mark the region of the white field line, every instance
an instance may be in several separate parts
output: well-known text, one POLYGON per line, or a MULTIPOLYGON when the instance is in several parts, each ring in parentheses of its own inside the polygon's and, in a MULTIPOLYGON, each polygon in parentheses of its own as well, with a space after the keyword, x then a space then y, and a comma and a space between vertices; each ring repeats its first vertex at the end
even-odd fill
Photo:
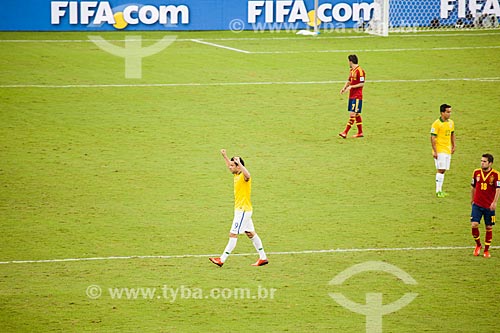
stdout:
MULTIPOLYGON (((379 37, 366 34, 368 35, 340 36, 322 36, 305 39, 304 37, 245 37, 237 38, 239 37, 227 38, 196 38, 200 41, 242 41, 265 40, 297 40, 295 41, 313 40, 318 41, 326 39, 348 39, 371 38, 381 38, 379 37)), ((471 36, 475 37, 496 35, 500 35, 500 32, 482 33, 433 33, 417 32, 419 33, 405 34, 391 34, 390 38, 425 37, 464 37, 471 36)), ((73 40, 69 39, 61 40, 49 39, 18 39, 14 40, 4 39, 0 39, 0 43, 91 43, 92 41, 88 39, 77 39, 73 40)), ((148 39, 140 39, 143 41, 149 41, 153 42, 163 40, 160 38, 150 38, 148 39)), ((191 42, 192 39, 177 38, 175 42, 191 42)), ((108 42, 124 42, 124 40, 109 39, 108 42)))
MULTIPOLYGON (((295 38, 222 38, 220 39, 176 39, 176 42, 183 42, 187 41, 224 49, 241 53, 262 55, 269 54, 292 54, 315 53, 341 53, 380 52, 407 52, 430 51, 452 51, 469 50, 492 49, 496 49, 500 48, 500 45, 476 46, 448 47, 414 48, 402 48, 380 49, 344 49, 322 50, 273 51, 250 51, 209 42, 206 40, 221 41, 234 41, 257 40, 302 40, 295 38)), ((0 40, 0 43, 74 43, 93 42, 90 40, 0 40)), ((138 41, 158 41, 162 39, 138 39, 138 41)), ((123 40, 105 40, 108 42, 123 42, 123 40)), ((341 37, 325 37, 325 39, 343 38, 341 37)), ((355 38, 363 37, 365 36, 358 36, 355 38)), ((462 36, 468 34, 461 34, 462 36)))
MULTIPOLYGON (((286 85, 319 85, 345 83, 345 80, 329 80, 327 81, 287 81, 249 82, 231 82, 209 83, 168 83, 146 84, 72 84, 62 85, 40 84, 0 84, 0 88, 53 88, 57 89, 72 88, 115 88, 142 87, 147 88, 154 87, 184 87, 233 86, 286 85)), ((482 77, 478 78, 442 78, 420 79, 404 79, 370 80, 369 83, 416 83, 439 82, 467 81, 476 82, 500 82, 500 77, 482 77)))
MULTIPOLYGON (((236 41, 240 40, 242 41, 249 40, 247 41, 260 40, 293 40, 300 41, 305 39, 319 41, 323 39, 352 39, 375 38, 381 38, 374 35, 367 34, 365 35, 341 36, 315 36, 308 38, 304 38, 304 36, 298 37, 261 37, 263 38, 255 37, 245 37, 237 38, 239 37, 227 38, 205 38, 201 40, 226 41, 236 41)), ((469 36, 474 37, 483 36, 500 35, 500 32, 482 33, 457 33, 443 34, 435 33, 431 34, 423 32, 408 34, 391 34, 389 38, 422 37, 465 37, 469 36)), ((275 31, 274 34, 278 34, 275 31)))
MULTIPOLYGON (((269 256, 280 255, 320 254, 331 253, 348 253, 371 252, 391 252, 414 251, 427 251, 460 250, 473 249, 475 246, 443 246, 439 247, 416 247, 394 248, 363 248, 341 249, 315 250, 291 251, 268 252, 269 256)), ((14 264, 54 263, 69 262, 96 261, 123 260, 138 259, 171 259, 194 258, 200 258, 213 256, 217 256, 219 254, 186 254, 184 255, 178 255, 134 256, 120 256, 100 257, 78 258, 55 259, 35 260, 22 260, 0 261, 0 265, 14 264)), ((257 253, 241 253, 239 254, 232 254, 232 256, 255 256, 257 253)), ((489 248, 500 248, 500 246, 493 246, 489 248)))
POLYGON ((206 45, 219 48, 225 49, 237 52, 249 54, 253 52, 251 52, 247 51, 230 47, 218 44, 208 42, 199 40, 197 39, 193 39, 190 41, 197 43, 206 45))
POLYGON ((424 48, 403 48, 381 49, 346 49, 324 50, 312 50, 290 51, 261 51, 251 52, 251 54, 290 54, 313 53, 346 53, 353 52, 357 53, 364 52, 405 52, 412 51, 410 52, 425 51, 437 51, 460 50, 490 49, 496 49, 500 48, 500 45, 481 46, 461 47, 446 47, 424 48))
MULTIPOLYGON (((181 42, 186 41, 193 42, 210 46, 247 54, 291 54, 314 53, 324 53, 375 52, 407 52, 430 51, 451 51, 483 49, 496 49, 500 48, 500 45, 476 46, 448 47, 415 48, 402 48, 380 49, 344 49, 322 50, 311 50, 289 51, 250 51, 227 46, 209 42, 206 40, 223 41, 233 41, 256 40, 289 40, 297 38, 227 38, 225 39, 176 39, 176 42, 181 42)), ((91 42, 91 40, 0 40, 0 43, 78 43, 91 42)), ((142 39, 139 41, 159 41, 162 39, 142 39)), ((105 40, 108 42, 123 42, 123 40, 105 40)), ((328 36, 322 39, 331 39, 328 36)), ((331 37, 332 38, 340 38, 338 37, 331 37)))

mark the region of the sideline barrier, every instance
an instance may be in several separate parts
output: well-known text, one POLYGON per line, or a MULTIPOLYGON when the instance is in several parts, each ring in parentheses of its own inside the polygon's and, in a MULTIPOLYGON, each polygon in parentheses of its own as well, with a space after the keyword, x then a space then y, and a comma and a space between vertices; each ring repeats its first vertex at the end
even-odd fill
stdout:
MULTIPOLYGON (((3 0, 0 6, 0 31, 112 31, 155 30, 172 31, 195 30, 229 30, 237 32, 245 30, 261 31, 268 30, 284 30, 293 31, 313 27, 314 13, 314 0, 137 0, 132 2, 128 0, 117 0, 97 1, 3 0)), ((461 15, 470 14, 472 9, 481 14, 500 16, 500 0, 390 0, 393 7, 402 2, 406 17, 412 18, 413 22, 405 21, 413 27, 430 26, 436 18, 446 25, 455 25, 461 15), (422 3, 427 10, 422 10, 422 3)), ((332 29, 355 28, 368 22, 375 14, 377 5, 371 0, 319 0, 318 17, 322 22, 320 28, 332 29)))

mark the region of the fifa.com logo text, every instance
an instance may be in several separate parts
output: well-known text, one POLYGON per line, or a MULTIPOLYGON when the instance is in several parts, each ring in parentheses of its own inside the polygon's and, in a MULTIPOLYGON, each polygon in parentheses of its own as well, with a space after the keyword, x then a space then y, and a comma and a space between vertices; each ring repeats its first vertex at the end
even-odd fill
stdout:
POLYGON ((159 287, 136 287, 132 288, 124 287, 118 287, 102 288, 98 285, 89 285, 86 290, 86 297, 96 300, 101 298, 108 297, 114 300, 158 300, 173 303, 179 300, 185 300, 189 299, 193 300, 214 299, 226 300, 230 299, 239 300, 243 299, 258 300, 274 299, 277 289, 273 288, 267 288, 259 285, 255 288, 214 288, 206 290, 198 287, 190 287, 182 285, 177 287, 173 287, 166 285, 159 287))

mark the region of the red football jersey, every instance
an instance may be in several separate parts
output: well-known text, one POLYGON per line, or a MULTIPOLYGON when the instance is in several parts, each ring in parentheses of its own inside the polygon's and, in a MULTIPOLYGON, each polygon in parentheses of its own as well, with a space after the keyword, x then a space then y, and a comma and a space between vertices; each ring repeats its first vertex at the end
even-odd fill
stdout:
MULTIPOLYGON (((355 85, 359 83, 364 83, 365 81, 365 73, 363 69, 359 66, 358 66, 353 69, 350 70, 350 72, 348 80, 350 85, 355 85)), ((363 88, 364 87, 359 87, 361 88, 354 88, 350 89, 349 99, 358 99, 362 100, 363 96, 362 92, 363 88)))
POLYGON ((493 201, 496 193, 496 189, 500 187, 500 175, 496 170, 492 169, 486 174, 480 169, 475 169, 473 175, 471 186, 475 188, 473 202, 477 205, 484 208, 489 208, 493 201))

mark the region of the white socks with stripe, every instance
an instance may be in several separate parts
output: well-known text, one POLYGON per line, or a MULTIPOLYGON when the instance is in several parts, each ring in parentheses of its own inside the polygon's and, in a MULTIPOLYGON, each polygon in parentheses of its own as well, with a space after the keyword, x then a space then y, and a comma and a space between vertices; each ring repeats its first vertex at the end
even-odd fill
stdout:
POLYGON ((230 254, 236 246, 238 238, 236 238, 230 237, 227 245, 223 253, 220 258, 223 263, 224 263, 230 254))
MULTIPOLYGON (((253 244, 259 255, 260 259, 264 260, 267 259, 266 253, 265 252, 263 248, 262 242, 260 238, 256 233, 252 239, 251 237, 251 240, 253 244)), ((238 238, 236 238, 230 237, 226 247, 223 253, 220 258, 223 263, 224 263, 236 246, 238 238)))
POLYGON ((267 259, 267 257, 263 249, 263 247, 262 242, 260 238, 256 233, 253 238, 251 238, 253 244, 255 248, 259 254, 261 260, 263 260, 267 259))
POLYGON ((436 173, 436 192, 440 192, 442 191, 442 187, 444 182, 444 174, 438 173, 436 173))

